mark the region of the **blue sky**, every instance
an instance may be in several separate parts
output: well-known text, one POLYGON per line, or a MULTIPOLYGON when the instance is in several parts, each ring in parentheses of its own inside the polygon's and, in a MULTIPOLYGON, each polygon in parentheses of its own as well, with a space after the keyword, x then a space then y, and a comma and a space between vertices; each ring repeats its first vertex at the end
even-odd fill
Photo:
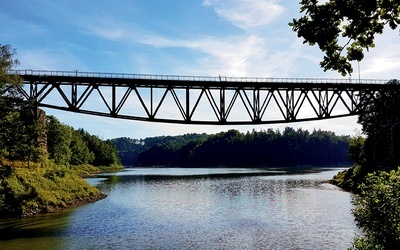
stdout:
MULTIPOLYGON (((300 17, 298 0, 125 0, 87 0, 75 1, 59 0, 55 1, 43 0, 2 0, 0 11, 0 44, 11 44, 18 52, 17 57, 21 63, 18 69, 72 70, 102 72, 118 72, 144 74, 189 75, 214 76, 293 77, 342 78, 339 74, 332 72, 324 72, 318 65, 323 56, 317 47, 305 46, 287 24, 295 17, 300 17)), ((160 124, 89 116, 46 109, 47 114, 55 115, 60 121, 76 128, 82 128, 105 139, 119 137, 143 138, 153 136, 192 133, 214 133, 234 128, 242 131, 284 128, 287 124, 247 126, 201 126, 160 124)), ((386 30, 376 41, 376 48, 371 49, 360 64, 360 76, 365 79, 399 79, 400 57, 399 31, 386 30)), ((338 134, 354 134, 354 129, 360 129, 355 117, 313 122, 288 124, 295 128, 330 130, 338 134)), ((358 68, 356 64, 353 77, 358 78, 358 68)))

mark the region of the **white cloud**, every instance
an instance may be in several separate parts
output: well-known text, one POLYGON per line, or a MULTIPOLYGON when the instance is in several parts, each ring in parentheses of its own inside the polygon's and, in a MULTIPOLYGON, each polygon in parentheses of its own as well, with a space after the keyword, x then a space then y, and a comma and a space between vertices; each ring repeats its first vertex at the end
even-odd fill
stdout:
MULTIPOLYGON (((191 61, 186 60, 180 64, 178 59, 175 60, 175 64, 170 64, 171 69, 171 74, 190 74, 213 75, 236 76, 282 77, 293 76, 300 67, 295 67, 296 59, 301 58, 310 62, 317 71, 314 73, 323 73, 319 66, 319 59, 311 55, 307 50, 307 46, 301 43, 299 39, 292 41, 287 37, 287 32, 278 38, 274 37, 270 38, 256 32, 252 34, 245 34, 222 37, 199 35, 199 37, 188 39, 176 37, 171 38, 149 33, 138 28, 123 23, 119 23, 103 18, 101 22, 96 22, 91 25, 86 23, 86 27, 90 33, 94 34, 102 38, 129 45, 143 45, 152 47, 158 49, 162 52, 164 48, 178 48, 190 50, 196 53, 191 61)), ((148 65, 149 63, 141 58, 131 61, 146 63, 147 72, 152 72, 148 65)), ((177 58, 180 54, 170 55, 177 58)), ((312 72, 308 73, 312 76, 312 72)))
POLYGON ((182 46, 199 51, 208 55, 208 57, 204 57, 204 66, 207 65, 214 74, 223 74, 227 76, 251 76, 251 68, 254 61, 263 58, 267 55, 265 46, 266 42, 264 39, 256 35, 252 35, 250 36, 239 36, 222 39, 211 37, 207 37, 193 41, 183 42, 182 46))
MULTIPOLYGON (((397 30, 394 31, 387 28, 384 33, 376 37, 375 41, 376 47, 371 49, 370 48, 370 52, 365 52, 365 58, 360 64, 361 78, 369 78, 394 79, 392 78, 400 79, 399 68, 400 70, 400 60, 399 62, 400 54, 400 39, 399 34, 397 30)), ((354 70, 355 74, 358 74, 358 69, 357 65, 354 65, 354 70)))
MULTIPOLYGON (((193 39, 172 38, 160 36, 156 34, 152 34, 129 25, 103 19, 102 23, 98 23, 90 25, 86 24, 86 28, 92 33, 104 39, 120 42, 127 44, 139 44, 161 49, 164 48, 179 48, 188 49, 198 53, 197 58, 193 58, 193 63, 198 62, 201 68, 207 68, 208 74, 223 74, 229 76, 249 76, 251 72, 253 61, 262 61, 267 54, 266 46, 267 42, 265 39, 257 35, 240 35, 220 38, 220 37, 203 36, 193 39)), ((205 71, 198 68, 194 67, 199 71, 205 71)))
POLYGON ((284 11, 283 6, 278 4, 279 1, 273 0, 204 0, 202 5, 206 6, 213 7, 214 11, 221 17, 227 20, 236 26, 241 28, 245 30, 251 28, 257 27, 264 26, 275 21, 284 11))

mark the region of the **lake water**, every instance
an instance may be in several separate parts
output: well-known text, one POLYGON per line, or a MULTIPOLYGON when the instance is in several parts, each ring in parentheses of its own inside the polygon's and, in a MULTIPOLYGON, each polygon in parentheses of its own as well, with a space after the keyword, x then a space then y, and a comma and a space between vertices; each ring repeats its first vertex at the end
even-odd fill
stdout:
POLYGON ((263 169, 176 169, 153 168, 149 169, 132 169, 87 180, 92 184, 97 186, 108 195, 106 199, 80 207, 56 213, 29 218, 0 220, 0 249, 345 249, 351 246, 353 238, 359 233, 351 213, 351 194, 329 184, 323 183, 337 173, 340 169, 309 170, 293 171, 286 169, 267 170, 263 169))

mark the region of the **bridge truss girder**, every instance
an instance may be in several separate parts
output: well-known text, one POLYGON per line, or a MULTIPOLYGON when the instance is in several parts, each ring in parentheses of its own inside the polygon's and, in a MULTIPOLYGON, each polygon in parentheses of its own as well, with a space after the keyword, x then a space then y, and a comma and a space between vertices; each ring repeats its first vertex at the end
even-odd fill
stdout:
POLYGON ((378 84, 327 83, 259 82, 223 81, 219 79, 204 81, 151 79, 134 79, 99 77, 35 75, 26 74, 22 76, 25 84, 20 89, 26 99, 35 100, 40 107, 69 111, 86 114, 126 119, 156 122, 191 124, 265 124, 294 122, 316 120, 355 115, 362 112, 361 103, 364 98, 373 96, 375 92, 385 89, 390 89, 388 85, 378 84))

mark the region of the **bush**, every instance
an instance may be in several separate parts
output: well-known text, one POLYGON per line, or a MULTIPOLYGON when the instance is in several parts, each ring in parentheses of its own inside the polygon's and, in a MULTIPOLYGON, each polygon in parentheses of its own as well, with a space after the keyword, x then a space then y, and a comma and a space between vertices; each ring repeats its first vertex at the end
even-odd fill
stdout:
POLYGON ((355 196, 353 203, 355 206, 353 213, 358 226, 364 231, 365 235, 355 239, 352 249, 400 249, 400 201, 399 197, 400 191, 400 167, 396 171, 384 172, 384 171, 368 174, 363 183, 359 186, 360 194, 355 196))
POLYGON ((66 167, 57 165, 49 161, 45 162, 32 164, 31 168, 21 167, 17 167, 9 163, 3 164, 4 167, 0 169, 0 214, 3 216, 25 216, 40 213, 48 212, 85 203, 81 201, 93 201, 103 197, 99 190, 89 184, 72 170, 66 167))
POLYGON ((348 191, 350 191, 354 193, 358 193, 359 192, 358 187, 362 180, 364 175, 363 174, 361 170, 361 166, 355 163, 352 167, 347 170, 340 172, 332 178, 331 183, 348 191))

